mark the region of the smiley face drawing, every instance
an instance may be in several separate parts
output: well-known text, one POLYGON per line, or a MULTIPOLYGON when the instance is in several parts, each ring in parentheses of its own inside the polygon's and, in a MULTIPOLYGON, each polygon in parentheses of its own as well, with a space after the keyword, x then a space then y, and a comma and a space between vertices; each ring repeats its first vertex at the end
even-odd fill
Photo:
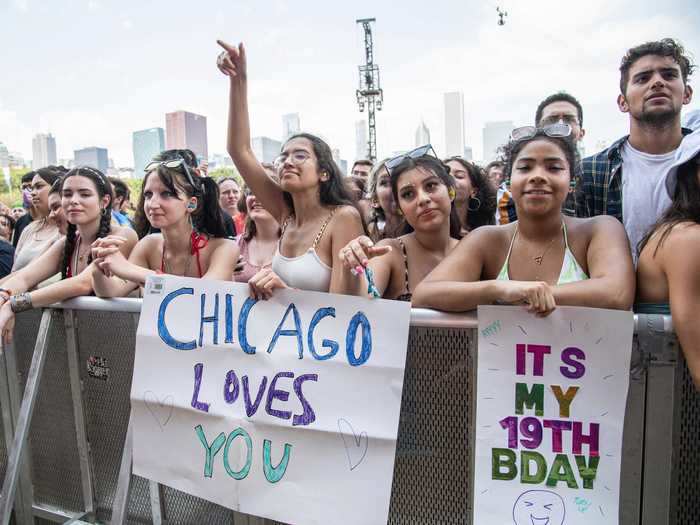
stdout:
POLYGON ((563 525, 566 513, 564 502, 562 498, 554 492, 542 490, 533 490, 522 493, 516 501, 513 508, 513 523, 516 525, 563 525))

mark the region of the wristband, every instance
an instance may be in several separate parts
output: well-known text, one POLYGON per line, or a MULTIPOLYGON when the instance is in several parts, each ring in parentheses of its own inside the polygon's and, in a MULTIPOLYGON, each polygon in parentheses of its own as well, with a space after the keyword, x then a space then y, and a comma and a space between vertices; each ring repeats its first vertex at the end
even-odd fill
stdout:
POLYGON ((11 309, 13 313, 17 313, 32 309, 33 307, 31 298, 30 293, 27 292, 11 296, 9 300, 11 309))

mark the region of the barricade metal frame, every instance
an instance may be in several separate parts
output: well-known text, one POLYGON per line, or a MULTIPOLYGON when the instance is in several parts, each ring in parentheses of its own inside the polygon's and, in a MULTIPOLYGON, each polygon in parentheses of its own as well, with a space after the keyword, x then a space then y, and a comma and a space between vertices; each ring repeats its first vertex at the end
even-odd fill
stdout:
MULTIPOLYGON (((129 507, 134 505, 133 490, 136 482, 141 513, 136 522, 176 523, 188 504, 215 506, 192 497, 184 501, 173 499, 175 490, 131 475, 131 421, 124 429, 124 442, 115 486, 107 497, 97 495, 99 484, 89 437, 83 382, 80 371, 81 354, 79 316, 107 312, 131 316, 135 331, 141 304, 140 299, 117 299, 77 298, 43 311, 22 394, 18 366, 19 357, 15 344, 0 349, 0 403, 3 431, 0 435, 7 450, 6 462, 0 443, 0 476, 4 476, 0 504, 0 525, 9 523, 13 511, 17 524, 34 523, 34 519, 64 522, 95 521, 106 503, 111 510, 111 523, 129 523, 129 507), (50 504, 36 501, 36 488, 32 483, 33 466, 28 438, 48 353, 58 351, 48 343, 53 330, 64 336, 68 384, 79 488, 71 503, 50 504), (180 505, 179 514, 168 507, 180 505), (151 508, 144 514, 143 504, 151 508)), ((635 337, 624 433, 620 512, 620 523, 627 525, 691 525, 700 517, 700 496, 695 503, 689 491, 700 492, 700 438, 683 425, 683 418, 696 418, 700 424, 700 394, 694 392, 676 341, 670 316, 635 315, 635 337)), ((434 343, 442 334, 464 347, 464 363, 453 367, 466 383, 462 407, 466 412, 450 424, 464 425, 463 434, 468 451, 464 494, 458 509, 445 509, 441 516, 425 514, 438 510, 414 508, 410 513, 398 508, 429 493, 431 487, 405 487, 405 481, 397 482, 411 468, 430 468, 442 452, 439 443, 427 451, 416 433, 414 389, 419 389, 425 363, 411 362, 411 351, 408 358, 389 523, 471 523, 472 495, 470 474, 473 463, 473 429, 476 341, 475 330, 477 323, 475 313, 460 315, 413 308, 411 316, 411 340, 409 350, 427 340, 434 343)), ((216 522, 254 525, 267 525, 275 522, 219 509, 216 522)), ((454 499, 436 501, 436 505, 448 506, 454 499)), ((439 399, 433 399, 430 409, 439 408, 439 399)))

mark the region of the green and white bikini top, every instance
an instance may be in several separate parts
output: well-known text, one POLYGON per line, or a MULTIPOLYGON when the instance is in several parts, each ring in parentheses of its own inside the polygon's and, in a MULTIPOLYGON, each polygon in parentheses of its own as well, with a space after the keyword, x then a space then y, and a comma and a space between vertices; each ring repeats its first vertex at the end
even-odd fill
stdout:
MULTIPOLYGON (((565 250, 563 262, 559 277, 557 281, 558 285, 576 282, 588 279, 590 278, 584 271, 575 258, 569 247, 566 224, 562 221, 562 227, 565 244, 565 250)), ((511 241, 507 256, 504 264, 497 277, 497 280, 510 280, 508 269, 509 260, 518 231, 517 224, 516 229, 511 241)))

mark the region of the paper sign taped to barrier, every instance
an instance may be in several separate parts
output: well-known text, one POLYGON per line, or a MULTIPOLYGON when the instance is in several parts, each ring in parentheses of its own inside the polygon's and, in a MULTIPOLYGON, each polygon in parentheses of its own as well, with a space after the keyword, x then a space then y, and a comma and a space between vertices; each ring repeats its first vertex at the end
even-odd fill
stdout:
POLYGON ((410 313, 410 303, 278 289, 269 301, 250 300, 247 284, 169 277, 152 277, 146 286, 136 342, 136 354, 131 395, 133 432, 133 473, 241 512, 298 525, 309 524, 386 523, 388 516, 406 356, 410 313))
POLYGON ((622 436, 628 388, 634 317, 631 312, 587 308, 559 307, 547 318, 538 318, 520 307, 480 306, 478 310, 479 329, 478 349, 476 436, 473 523, 505 525, 618 525, 622 436))

